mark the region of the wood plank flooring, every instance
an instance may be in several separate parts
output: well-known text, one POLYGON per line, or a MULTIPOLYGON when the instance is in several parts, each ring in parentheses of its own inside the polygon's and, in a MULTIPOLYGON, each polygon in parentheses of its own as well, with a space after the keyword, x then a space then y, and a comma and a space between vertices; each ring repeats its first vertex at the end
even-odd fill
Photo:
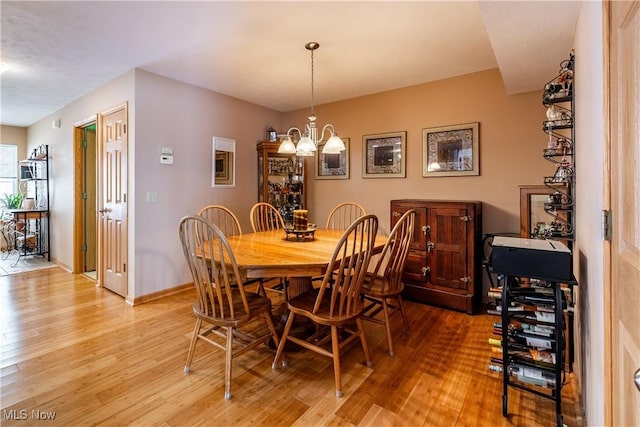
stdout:
MULTIPOLYGON (((231 401, 224 401, 224 353, 199 343, 189 376, 182 373, 194 320, 191 309, 195 294, 189 290, 131 308, 121 297, 99 288, 83 275, 73 275, 56 268, 0 277, 1 399, 1 426, 19 425, 74 426, 96 425, 103 426, 225 426, 229 425, 304 426, 555 426, 555 402, 515 390, 509 391, 509 418, 502 417, 502 376, 487 369, 490 352, 487 340, 496 317, 485 315, 471 316, 421 304, 407 303, 412 332, 408 337, 401 333, 401 320, 396 318, 395 358, 388 355, 382 326, 365 323, 374 366, 370 369, 363 364, 362 349, 354 345, 342 358, 344 398, 335 398, 331 360, 307 351, 288 352, 289 367, 271 370, 273 351, 265 346, 234 360, 231 401)), ((570 375, 563 392, 564 423, 568 426, 582 426, 575 380, 570 375)))

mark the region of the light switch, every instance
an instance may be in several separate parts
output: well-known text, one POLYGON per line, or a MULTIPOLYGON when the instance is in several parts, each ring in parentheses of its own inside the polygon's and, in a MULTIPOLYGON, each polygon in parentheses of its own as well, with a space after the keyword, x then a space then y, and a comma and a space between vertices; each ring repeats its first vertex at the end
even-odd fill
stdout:
POLYGON ((158 193, 154 191, 155 192, 147 192, 146 195, 146 199, 147 203, 157 203, 158 201, 158 193))
POLYGON ((174 163, 173 155, 167 154, 161 154, 160 159, 160 164, 171 165, 174 163))

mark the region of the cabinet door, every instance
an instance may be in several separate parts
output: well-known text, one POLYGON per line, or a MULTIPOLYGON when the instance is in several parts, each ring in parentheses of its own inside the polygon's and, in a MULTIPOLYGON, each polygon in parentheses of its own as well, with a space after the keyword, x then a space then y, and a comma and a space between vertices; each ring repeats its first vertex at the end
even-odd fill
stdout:
POLYGON ((428 237, 427 247, 431 247, 429 261, 431 284, 451 289, 457 289, 466 291, 471 280, 468 270, 468 256, 469 252, 467 235, 471 214, 466 208, 456 207, 431 207, 429 211, 429 223, 430 229, 428 237))
POLYGON ((391 207, 391 228, 393 228, 401 216, 407 211, 411 209, 415 210, 416 214, 413 239, 405 264, 403 271, 403 277, 414 282, 420 282, 424 283, 428 281, 427 266, 428 262, 426 248, 427 208, 418 206, 414 203, 406 203, 393 201, 391 207))
POLYGON ((411 246, 411 251, 426 251, 426 233, 428 217, 426 207, 419 207, 412 203, 392 202, 391 209, 391 228, 393 228, 401 216, 408 210, 413 209, 416 211, 413 240, 411 246))

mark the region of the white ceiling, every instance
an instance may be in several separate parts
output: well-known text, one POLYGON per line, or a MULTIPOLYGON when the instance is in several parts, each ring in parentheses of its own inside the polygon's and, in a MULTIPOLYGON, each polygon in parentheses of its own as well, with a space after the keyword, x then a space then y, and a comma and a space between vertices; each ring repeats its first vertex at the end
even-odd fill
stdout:
POLYGON ((315 52, 315 104, 321 104, 499 67, 507 92, 511 94, 538 90, 558 71, 559 63, 569 55, 580 1, 412 1, 408 2, 360 1, 347 2, 197 1, 32 2, 3 0, 0 4, 1 24, 1 60, 12 67, 0 76, 1 98, 0 123, 5 125, 28 126, 133 68, 139 68, 284 112, 310 106, 310 55, 303 45, 315 40, 322 46, 315 52))

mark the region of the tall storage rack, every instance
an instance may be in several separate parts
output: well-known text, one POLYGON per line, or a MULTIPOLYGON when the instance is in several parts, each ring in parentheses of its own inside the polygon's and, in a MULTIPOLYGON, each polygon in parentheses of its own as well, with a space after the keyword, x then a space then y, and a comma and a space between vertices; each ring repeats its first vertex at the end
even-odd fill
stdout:
POLYGON ((574 57, 572 52, 568 59, 561 63, 558 75, 546 84, 543 91, 542 103, 546 110, 547 120, 543 122, 543 130, 548 136, 547 146, 543 150, 543 157, 557 166, 553 176, 544 177, 543 188, 521 188, 521 197, 536 193, 545 196, 544 211, 551 216, 548 222, 541 217, 532 234, 532 211, 525 211, 526 226, 521 226, 522 238, 513 241, 521 240, 526 247, 533 246, 543 242, 563 249, 565 257, 540 262, 538 251, 528 251, 522 259, 498 268, 493 263, 497 239, 511 239, 507 237, 495 237, 491 252, 490 269, 500 277, 500 287, 490 290, 490 296, 495 297, 499 306, 495 312, 501 316, 501 322, 495 325, 494 334, 500 335, 501 340, 489 339, 490 344, 501 346, 500 360, 493 359, 489 369, 502 371, 503 381, 503 416, 508 416, 508 391, 510 387, 520 389, 553 400, 555 404, 557 426, 563 426, 561 393, 567 371, 571 370, 572 354, 573 286, 577 284, 572 273, 572 256, 574 233, 575 186, 574 91, 574 57), (540 274, 535 270, 546 266, 559 266, 564 268, 562 275, 540 274))
POLYGON ((49 198, 50 194, 49 187, 49 158, 48 145, 41 145, 32 151, 28 159, 19 161, 19 174, 20 182, 26 184, 26 194, 27 200, 33 200, 32 205, 11 211, 17 224, 22 224, 23 228, 17 227, 15 233, 15 244, 20 256, 35 255, 43 255, 50 261, 50 225, 49 198))
POLYGON ((547 109, 547 119, 543 124, 543 129, 549 136, 547 147, 543 151, 544 158, 556 165, 556 170, 553 176, 545 177, 544 184, 554 191, 549 196, 549 200, 545 205, 545 211, 552 216, 552 221, 546 229, 543 237, 565 241, 571 250, 574 236, 575 180, 574 143, 574 92, 573 88, 574 66, 574 57, 571 53, 569 58, 561 63, 559 74, 552 80, 546 84, 543 93, 542 103, 547 109))

